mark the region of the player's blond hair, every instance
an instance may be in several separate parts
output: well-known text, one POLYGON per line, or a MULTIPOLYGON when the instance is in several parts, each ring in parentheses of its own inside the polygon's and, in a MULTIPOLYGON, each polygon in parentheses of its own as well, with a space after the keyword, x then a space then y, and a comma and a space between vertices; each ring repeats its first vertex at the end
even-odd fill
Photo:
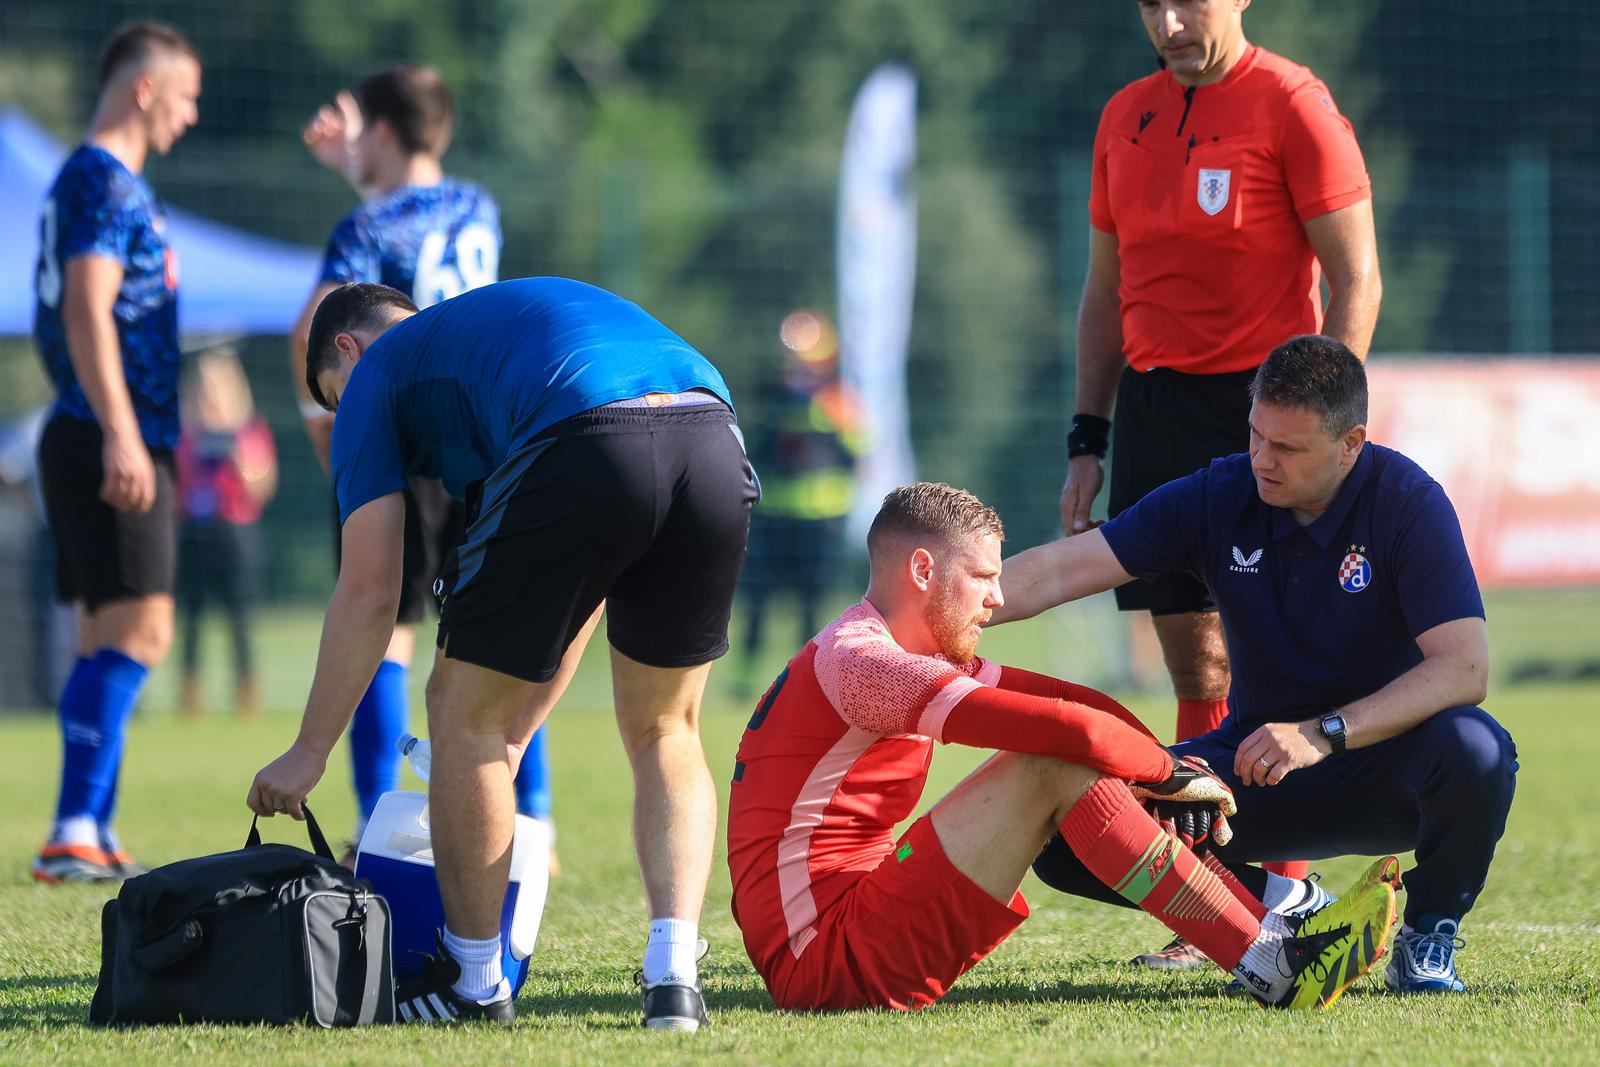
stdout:
POLYGON ((929 537, 949 542, 983 534, 989 534, 1004 540, 1003 524, 997 512, 968 491, 940 482, 920 482, 893 489, 885 498, 869 530, 867 539, 869 554, 888 540, 908 535, 929 537))

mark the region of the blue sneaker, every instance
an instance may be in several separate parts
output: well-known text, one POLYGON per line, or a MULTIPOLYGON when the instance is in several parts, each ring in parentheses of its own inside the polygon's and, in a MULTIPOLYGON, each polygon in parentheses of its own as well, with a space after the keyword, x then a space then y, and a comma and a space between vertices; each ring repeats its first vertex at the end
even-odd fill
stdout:
POLYGON ((1391 959, 1385 974, 1386 985, 1392 990, 1402 993, 1464 992, 1464 986, 1455 969, 1455 952, 1466 944, 1458 935, 1458 922, 1448 919, 1439 919, 1430 933, 1419 930, 1404 931, 1395 937, 1391 959))

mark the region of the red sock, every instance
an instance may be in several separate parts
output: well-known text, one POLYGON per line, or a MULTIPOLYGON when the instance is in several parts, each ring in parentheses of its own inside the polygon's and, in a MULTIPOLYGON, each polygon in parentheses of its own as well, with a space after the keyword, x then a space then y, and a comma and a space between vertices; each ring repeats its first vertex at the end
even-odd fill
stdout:
POLYGON ((1260 920, 1181 843, 1165 834, 1120 779, 1101 778, 1072 808, 1060 827, 1065 841, 1086 867, 1106 884, 1200 948, 1210 958, 1226 970, 1234 968, 1260 933, 1260 920))
POLYGON ((1175 739, 1180 742, 1211 731, 1221 724, 1228 712, 1226 700, 1205 701, 1179 699, 1176 724, 1175 739))
POLYGON ((1276 861, 1278 862, 1263 863, 1262 867, 1268 871, 1286 877, 1304 880, 1308 877, 1310 870, 1309 861, 1276 861))
POLYGON ((1226 865, 1216 858, 1213 853, 1207 852, 1202 861, 1203 865, 1215 875, 1251 913, 1259 921, 1263 920, 1269 911, 1263 902, 1254 896, 1250 892, 1226 865))

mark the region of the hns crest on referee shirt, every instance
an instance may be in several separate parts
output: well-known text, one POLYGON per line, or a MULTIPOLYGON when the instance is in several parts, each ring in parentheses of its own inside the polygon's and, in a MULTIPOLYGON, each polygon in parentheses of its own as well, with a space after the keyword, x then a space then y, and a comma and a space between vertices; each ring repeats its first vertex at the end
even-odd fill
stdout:
POLYGON ((1229 199, 1231 180, 1231 170, 1201 168, 1198 173, 1197 201, 1202 210, 1209 215, 1215 216, 1225 208, 1229 199))
POLYGON ((1371 564, 1362 553, 1365 547, 1352 544, 1349 551, 1341 562, 1338 573, 1338 578, 1341 588, 1350 593, 1357 593, 1367 588, 1371 581, 1372 571, 1371 564))

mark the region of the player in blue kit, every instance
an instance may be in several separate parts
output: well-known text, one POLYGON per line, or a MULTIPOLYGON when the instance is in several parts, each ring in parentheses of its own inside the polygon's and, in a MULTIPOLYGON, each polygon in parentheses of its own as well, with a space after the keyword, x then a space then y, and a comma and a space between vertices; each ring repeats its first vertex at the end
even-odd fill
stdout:
MULTIPOLYGON (((1051 606, 1161 573, 1186 573, 1204 582, 1216 601, 1233 666, 1228 715, 1218 728, 1175 746, 1174 752, 1204 758, 1239 797, 1232 842, 1212 848, 1252 893, 1271 904, 1290 880, 1242 865, 1254 861, 1416 851, 1416 868, 1406 875, 1405 919, 1385 979, 1401 992, 1460 992, 1455 962, 1460 922, 1481 892, 1512 802, 1518 764, 1509 734, 1480 706, 1487 688, 1488 653, 1483 604, 1455 513, 1441 487, 1407 457, 1366 440, 1367 385, 1361 362, 1331 337, 1295 337, 1273 351, 1252 380, 1251 452, 1218 459, 1194 475, 1167 483, 1099 529, 1029 550, 1006 562, 996 622, 1029 617, 1051 606)), ((1034 869, 1048 884, 1081 893, 1093 880, 1057 837, 1041 854, 1034 869)))
POLYGON ((296 744, 256 776, 247 802, 260 815, 286 812, 298 818, 384 649, 398 594, 407 475, 440 477, 451 494, 468 502, 468 522, 442 578, 439 648, 427 695, 433 753, 430 799, 436 866, 446 920, 441 952, 417 987, 400 991, 400 1013, 410 1021, 513 1020, 510 990, 500 971, 499 917, 507 886, 513 821, 512 776, 523 746, 561 695, 606 604, 616 716, 635 776, 634 837, 651 918, 642 971, 645 1025, 692 1031, 707 1022, 698 982, 698 926, 715 836, 716 798, 698 735, 699 708, 711 662, 726 652, 729 615, 757 490, 721 374, 703 356, 637 306, 596 287, 558 277, 497 282, 418 312, 401 292, 368 283, 345 286, 328 295, 314 315, 308 346, 308 388, 336 416, 331 459, 343 526, 346 560, 328 611, 312 690, 296 744))
POLYGON ((173 450, 179 437, 178 386, 177 263, 165 236, 165 212, 141 174, 149 153, 165 154, 196 121, 201 71, 194 49, 178 31, 153 23, 132 23, 116 32, 101 57, 99 105, 85 141, 68 156, 50 189, 41 215, 34 339, 58 398, 38 447, 42 488, 56 550, 58 596, 76 606, 78 658, 59 699, 65 756, 54 826, 31 871, 46 883, 124 878, 142 870, 120 847, 112 828, 126 721, 150 671, 166 654, 172 636, 175 553, 173 450))
MULTIPOLYGON (((421 308, 497 280, 502 240, 496 204, 484 188, 445 176, 440 162, 452 136, 452 96, 435 69, 402 63, 373 73, 318 112, 304 130, 303 139, 317 160, 345 177, 364 199, 336 225, 325 252, 321 277, 291 337, 291 372, 301 396, 305 427, 325 468, 333 419, 305 393, 305 346, 312 315, 324 297, 340 285, 352 282, 381 283, 406 293, 421 308)), ((360 819, 355 841, 382 793, 397 788, 399 776, 398 738, 408 729, 407 677, 414 646, 413 625, 422 619, 435 579, 462 526, 462 507, 433 479, 414 477, 406 488, 406 557, 397 622, 388 650, 352 720, 349 743, 360 819)), ((516 781, 520 813, 548 821, 552 812, 543 731, 531 740, 516 781)), ((345 853, 344 863, 354 864, 354 849, 345 853)), ((333 535, 337 559, 340 534, 333 535)))

